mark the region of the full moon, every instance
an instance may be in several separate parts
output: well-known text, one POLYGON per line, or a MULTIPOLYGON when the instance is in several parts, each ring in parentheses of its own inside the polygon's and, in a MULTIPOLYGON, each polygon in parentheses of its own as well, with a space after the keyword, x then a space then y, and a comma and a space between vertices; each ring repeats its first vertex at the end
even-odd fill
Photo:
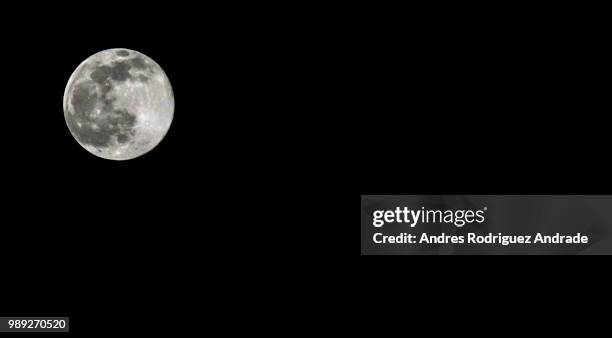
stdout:
POLYGON ((133 50, 125 49, 110 49, 96 53, 81 63, 72 74, 65 89, 63 103, 65 120, 70 132, 80 145, 91 153, 102 158, 114 160, 126 160, 138 157, 148 152, 157 146, 165 136, 171 124, 174 113, 174 98, 172 88, 168 78, 160 66, 148 56, 133 50))

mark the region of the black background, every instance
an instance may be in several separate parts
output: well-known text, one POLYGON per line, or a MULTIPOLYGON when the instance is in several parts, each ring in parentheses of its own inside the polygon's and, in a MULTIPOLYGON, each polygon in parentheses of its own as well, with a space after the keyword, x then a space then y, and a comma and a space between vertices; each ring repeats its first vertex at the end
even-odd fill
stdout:
MULTIPOLYGON (((354 152, 359 172, 351 177, 362 194, 610 194, 608 149, 606 77, 609 71, 602 18, 592 9, 569 8, 564 5, 505 4, 494 7, 480 3, 455 5, 438 3, 428 8, 388 8, 370 11, 360 18, 360 52, 371 66, 353 78, 363 79, 364 89, 351 97, 359 107, 355 133, 360 147, 354 152)), ((360 332, 366 335, 405 334, 421 328, 428 333, 487 333, 505 330, 522 332, 527 326, 545 329, 587 327, 584 318, 599 318, 596 308, 610 301, 603 293, 607 258, 602 257, 589 261, 548 257, 504 258, 484 257, 458 260, 417 257, 363 257, 359 260, 355 303, 361 323, 360 332), (565 325, 550 325, 552 320, 565 325)))
POLYGON ((359 124, 361 140, 358 160, 362 169, 361 194, 436 194, 440 193, 525 194, 604 194, 610 192, 606 151, 610 143, 607 130, 605 77, 609 74, 601 20, 579 13, 567 16, 562 5, 541 10, 533 8, 519 14, 511 9, 500 10, 471 7, 439 6, 434 9, 406 11, 403 17, 380 12, 363 33, 363 53, 369 57, 373 67, 368 69, 369 93, 356 98, 362 107, 367 107, 359 124))
POLYGON ((188 328, 202 320, 191 316, 208 307, 222 312, 244 289, 231 274, 259 265, 244 261, 244 255, 276 253, 275 244, 264 244, 276 236, 276 227, 258 227, 259 222, 270 222, 263 207, 274 208, 281 193, 304 196, 299 187, 320 180, 319 142, 311 142, 319 117, 330 109, 313 103, 330 92, 322 88, 322 57, 335 58, 327 49, 329 41, 317 38, 321 19, 311 19, 299 9, 260 5, 231 4, 224 6, 155 5, 142 3, 117 5, 81 4, 77 7, 36 5, 36 15, 22 7, 11 12, 14 20, 3 21, 2 81, 5 98, 3 129, 3 224, 0 251, 3 263, 0 310, 6 316, 71 316, 71 331, 76 334, 125 329, 132 331, 188 328), (65 124, 62 103, 65 86, 73 70, 90 55, 107 48, 131 48, 152 57, 164 70, 172 83, 175 99, 175 114, 170 131, 153 151, 131 161, 108 161, 91 155, 74 140, 65 124), (223 305, 209 305, 216 296, 227 297, 223 305), (234 289, 230 294, 220 290, 221 286, 234 289))
POLYGON ((207 20, 212 12, 186 8, 181 11, 145 3, 134 6, 68 5, 64 7, 37 5, 35 13, 30 9, 18 8, 3 14, 13 18, 3 21, 2 89, 4 100, 2 130, 3 216, 0 251, 2 266, 0 313, 9 316, 70 316, 74 334, 119 330, 163 329, 171 318, 181 315, 176 304, 198 296, 188 291, 193 276, 201 274, 205 263, 198 255, 214 244, 210 236, 200 236, 202 228, 210 227, 220 184, 230 191, 233 163, 227 163, 220 153, 231 154, 240 132, 221 122, 229 113, 239 122, 243 105, 230 100, 240 63, 230 67, 231 60, 238 60, 238 50, 227 51, 224 35, 233 35, 232 24, 221 19, 223 13, 213 22, 207 20), (83 60, 101 50, 118 47, 137 50, 153 58, 169 76, 175 95, 175 114, 171 129, 155 150, 132 161, 108 161, 91 155, 75 142, 65 124, 62 103, 65 86, 71 74, 83 60), (147 319, 145 326, 129 324, 127 320, 147 319), (109 316, 116 316, 113 325, 108 325, 109 316), (229 168, 220 176, 220 165, 229 168))
MULTIPOLYGON (((610 194, 607 154, 609 145, 606 121, 607 97, 605 79, 609 71, 602 19, 595 8, 586 9, 560 4, 500 4, 495 6, 479 3, 455 5, 437 3, 429 8, 387 9, 369 12, 361 50, 376 65, 368 71, 369 85, 364 95, 352 97, 369 112, 360 115, 359 130, 360 148, 356 157, 360 167, 359 193, 367 194, 610 194)), ((586 328, 585 318, 602 318, 595 309, 610 302, 603 293, 607 258, 601 257, 586 262, 575 257, 570 259, 546 257, 503 258, 485 257, 456 260, 405 256, 385 257, 362 256, 359 263, 360 317, 364 323, 361 331, 373 335, 411 332, 420 326, 427 332, 450 332, 490 333, 502 330, 519 333, 528 326, 540 330, 586 328), (565 325, 551 325, 552 320, 565 325)))
MULTIPOLYGON (((449 269, 451 264, 427 268, 427 262, 411 265, 397 258, 385 263, 370 257, 346 264, 307 244, 305 249, 294 245, 305 232, 321 240, 320 222, 298 227, 301 215, 315 214, 313 222, 328 220, 322 209, 349 219, 337 210, 339 200, 358 206, 357 194, 608 193, 606 166, 607 142, 603 94, 608 68, 601 60, 598 20, 564 29, 572 19, 546 24, 552 16, 541 14, 516 20, 496 11, 481 14, 484 9, 467 9, 459 15, 450 8, 434 8, 426 12, 363 8, 329 8, 229 5, 224 8, 145 4, 110 6, 80 4, 76 7, 38 4, 35 8, 17 8, 3 13, 2 30, 3 157, 2 298, 0 310, 7 315, 71 315, 75 334, 104 329, 102 314, 156 318, 171 313, 177 316, 190 312, 176 304, 186 300, 201 304, 200 293, 216 293, 218 288, 188 287, 197 275, 210 274, 205 280, 230 279, 225 272, 249 271, 233 289, 233 295, 271 295, 254 286, 251 276, 273 276, 281 271, 288 282, 264 283, 280 290, 294 280, 308 284, 288 291, 302 290, 299 304, 319 301, 318 308, 336 309, 352 304, 367 319, 374 291, 386 290, 390 280, 401 286, 415 279, 413 290, 439 290, 430 301, 417 303, 422 312, 433 311, 452 290, 447 284, 463 276, 453 289, 470 299, 500 291, 492 280, 505 280, 516 286, 531 282, 533 290, 553 292, 556 278, 535 282, 538 275, 532 265, 489 271, 488 279, 474 265, 463 271, 449 269), (89 154, 76 143, 65 126, 61 100, 69 76, 79 63, 99 50, 119 47, 137 50, 155 59, 170 77, 176 100, 174 121, 168 134, 156 149, 137 159, 125 162, 105 161, 89 154), (265 233, 265 238, 250 237, 250 245, 219 243, 217 232, 221 231, 235 239, 250 228, 265 233), (292 204, 291 223, 272 228, 268 210, 285 211, 283 203, 292 204), (311 264, 295 258, 280 261, 291 249, 316 260, 311 264), (271 255, 245 269, 246 257, 264 252, 271 255), (276 238, 298 230, 278 251, 276 238), (337 291, 332 298, 319 291, 329 288, 337 291), (212 219, 222 213, 225 224, 212 219)), ((346 243, 346 236, 333 244, 334 252, 352 252, 337 243, 346 243)), ((388 323, 403 313, 389 309, 388 323)), ((385 303, 403 302, 395 292, 385 303)), ((553 272, 555 264, 548 262, 542 274, 553 272)), ((594 272, 578 269, 574 273, 583 277, 594 272)))

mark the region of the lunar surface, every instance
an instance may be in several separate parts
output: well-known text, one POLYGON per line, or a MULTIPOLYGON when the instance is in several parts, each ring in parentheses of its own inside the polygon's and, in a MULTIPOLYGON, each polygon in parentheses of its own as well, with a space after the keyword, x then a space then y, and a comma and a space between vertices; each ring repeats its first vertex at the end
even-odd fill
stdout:
POLYGON ((81 146, 93 154, 102 158, 114 160, 126 160, 135 158, 148 152, 158 145, 167 133, 174 115, 174 97, 170 82, 165 73, 157 63, 142 53, 127 49, 108 49, 95 54, 80 64, 71 76, 65 90, 63 103, 65 120, 71 133, 81 146))

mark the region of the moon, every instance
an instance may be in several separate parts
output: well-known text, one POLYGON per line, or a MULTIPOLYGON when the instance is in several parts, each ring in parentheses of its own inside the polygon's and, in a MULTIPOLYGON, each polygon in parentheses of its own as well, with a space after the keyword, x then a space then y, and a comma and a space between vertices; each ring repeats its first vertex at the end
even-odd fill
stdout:
POLYGON ((91 56, 81 63, 72 74, 68 82, 64 93, 63 104, 65 121, 72 135, 84 149, 101 158, 112 160, 129 160, 140 156, 150 151, 158 145, 167 133, 173 120, 174 110, 174 96, 170 82, 166 74, 156 62, 144 54, 133 50, 119 48, 101 51, 91 56))

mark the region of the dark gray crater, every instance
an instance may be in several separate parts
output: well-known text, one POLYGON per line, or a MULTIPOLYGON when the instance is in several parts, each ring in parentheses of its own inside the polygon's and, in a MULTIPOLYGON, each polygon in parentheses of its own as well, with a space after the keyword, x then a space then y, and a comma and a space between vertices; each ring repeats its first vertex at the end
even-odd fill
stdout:
POLYGON ((116 51, 116 55, 123 57, 125 57, 129 56, 129 52, 125 50, 118 50, 120 51, 116 51))
POLYGON ((124 109, 115 109, 114 104, 116 100, 110 93, 113 83, 124 81, 130 77, 129 70, 130 66, 126 63, 116 62, 111 66, 100 66, 90 74, 91 82, 80 83, 75 87, 71 100, 73 112, 67 119, 68 126, 74 135, 81 143, 99 147, 110 147, 114 136, 119 143, 126 143, 134 133, 132 129, 136 122, 136 117, 124 109), (96 88, 100 91, 101 97, 97 93, 96 88))

